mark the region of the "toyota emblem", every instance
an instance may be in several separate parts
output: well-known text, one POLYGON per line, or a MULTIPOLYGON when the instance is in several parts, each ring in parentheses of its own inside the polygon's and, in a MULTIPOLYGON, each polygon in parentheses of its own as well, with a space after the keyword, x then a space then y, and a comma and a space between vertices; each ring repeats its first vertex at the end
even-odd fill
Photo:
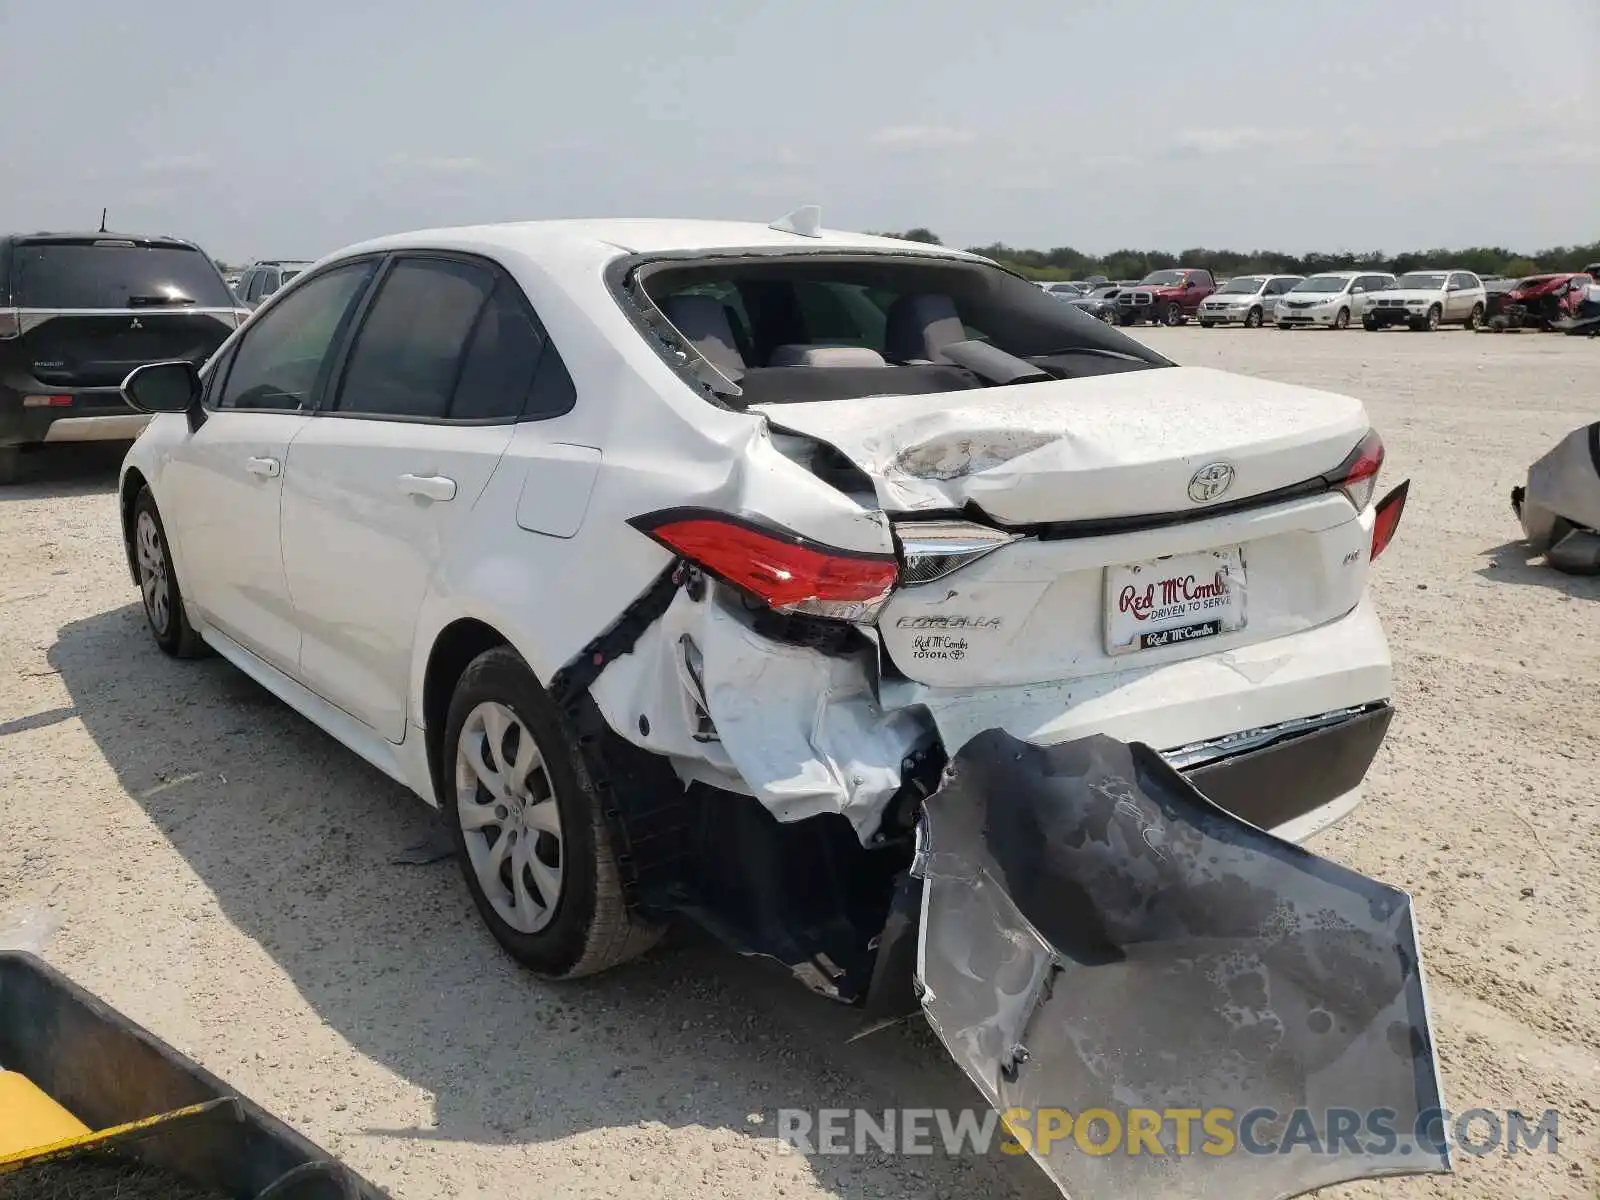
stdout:
POLYGON ((1202 467, 1192 477, 1188 485, 1188 495, 1195 503, 1206 503, 1221 497, 1232 485, 1235 475, 1233 466, 1224 462, 1215 462, 1202 467))

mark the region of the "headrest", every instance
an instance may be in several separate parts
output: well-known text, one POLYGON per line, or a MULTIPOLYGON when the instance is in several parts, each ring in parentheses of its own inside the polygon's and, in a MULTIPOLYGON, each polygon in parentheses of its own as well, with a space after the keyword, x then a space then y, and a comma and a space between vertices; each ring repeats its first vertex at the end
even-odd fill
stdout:
POLYGON ((775 367, 791 367, 800 366, 821 368, 872 367, 887 367, 887 362, 881 354, 867 347, 796 344, 788 344, 776 347, 769 357, 769 365, 775 367))
POLYGON ((744 374, 744 361, 739 352, 727 312, 721 301, 712 296, 696 294, 681 294, 668 297, 661 305, 663 313, 683 337, 708 361, 731 380, 736 381, 744 374))

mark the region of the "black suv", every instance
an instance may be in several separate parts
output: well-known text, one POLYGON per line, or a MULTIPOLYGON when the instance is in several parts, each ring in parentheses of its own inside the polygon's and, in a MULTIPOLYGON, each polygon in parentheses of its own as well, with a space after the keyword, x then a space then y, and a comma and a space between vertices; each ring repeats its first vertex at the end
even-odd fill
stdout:
POLYGON ((45 442, 133 439, 149 418, 131 409, 118 393, 123 379, 138 364, 182 358, 201 364, 249 314, 229 290, 213 260, 193 243, 173 238, 100 233, 0 235, 0 484, 12 481, 22 449, 45 442))

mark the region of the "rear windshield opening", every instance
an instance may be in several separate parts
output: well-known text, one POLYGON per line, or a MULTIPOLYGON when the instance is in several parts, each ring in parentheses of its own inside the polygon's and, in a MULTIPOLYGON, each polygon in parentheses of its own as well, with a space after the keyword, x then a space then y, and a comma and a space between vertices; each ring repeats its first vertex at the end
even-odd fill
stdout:
POLYGON ((159 307, 232 307, 234 303, 215 265, 198 249, 173 245, 81 240, 21 243, 14 248, 13 279, 16 305, 26 308, 65 309, 118 309, 159 307))
POLYGON ((947 392, 999 384, 1070 378, 1172 365, 1147 347, 1020 278, 986 264, 888 255, 809 255, 654 262, 638 269, 636 284, 699 360, 697 377, 735 408, 753 404, 947 392))

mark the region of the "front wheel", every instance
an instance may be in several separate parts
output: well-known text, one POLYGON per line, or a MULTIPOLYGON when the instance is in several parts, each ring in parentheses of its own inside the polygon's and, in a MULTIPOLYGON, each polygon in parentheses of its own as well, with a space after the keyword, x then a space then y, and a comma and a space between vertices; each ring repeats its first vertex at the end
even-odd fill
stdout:
POLYGON ((1217 322, 1203 319, 1199 321, 1200 327, 1204 329, 1214 328, 1217 322))
POLYGON ((1432 332, 1438 329, 1442 315, 1442 311, 1438 305, 1434 305, 1428 310, 1422 327, 1424 331, 1432 332))
POLYGON ((1484 312, 1483 305, 1479 304, 1474 306, 1468 316, 1465 327, 1470 331, 1477 331, 1482 324, 1484 312))
POLYGON ((1348 328, 1350 321, 1351 314, 1348 308, 1341 308, 1336 315, 1333 327, 1336 330, 1344 330, 1348 328))
POLYGON ((1362 317, 1362 325, 1365 330, 1370 331, 1377 331, 1380 327, 1375 317, 1367 315, 1362 317))
POLYGON ((1258 306, 1250 309, 1245 318, 1244 323, 1245 328, 1253 329, 1260 328, 1263 322, 1263 310, 1258 306))
POLYGON ((8 485, 15 482, 20 472, 21 451, 19 447, 0 447, 0 485, 8 485))
POLYGON ((179 658, 201 657, 208 649, 188 620, 181 589, 173 567, 169 544, 159 512, 150 489, 143 487, 136 498, 132 517, 134 556, 147 623, 158 646, 164 653, 179 658))
POLYGON ((504 646, 484 652, 467 667, 456 687, 445 726, 442 806, 470 894, 491 934, 512 957, 544 978, 561 979, 591 975, 644 953, 659 939, 662 929, 629 910, 600 801, 573 737, 548 695, 515 650, 504 646))
POLYGON ((1158 317, 1161 324, 1168 327, 1175 327, 1182 323, 1183 317, 1180 307, 1176 303, 1170 302, 1163 306, 1158 317))

